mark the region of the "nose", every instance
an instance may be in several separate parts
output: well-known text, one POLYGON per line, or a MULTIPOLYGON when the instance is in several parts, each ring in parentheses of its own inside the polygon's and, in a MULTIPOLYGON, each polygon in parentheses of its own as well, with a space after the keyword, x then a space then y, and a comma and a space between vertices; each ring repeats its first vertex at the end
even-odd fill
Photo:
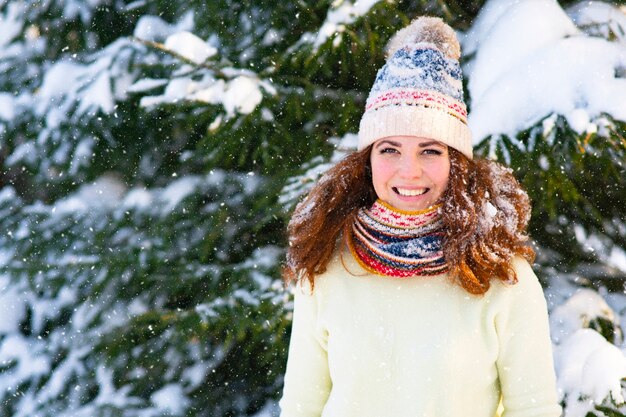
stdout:
POLYGON ((411 179, 420 178, 422 175, 422 167, 418 159, 418 158, 409 155, 402 158, 400 162, 399 170, 399 174, 402 178, 411 179))

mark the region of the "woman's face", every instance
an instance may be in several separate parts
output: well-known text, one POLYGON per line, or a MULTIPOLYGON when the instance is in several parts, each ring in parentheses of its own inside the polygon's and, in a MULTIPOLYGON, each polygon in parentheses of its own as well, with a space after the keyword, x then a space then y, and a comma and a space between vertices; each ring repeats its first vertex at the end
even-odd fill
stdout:
POLYGON ((400 210, 409 211, 423 210, 435 204, 442 196, 448 184, 450 165, 448 147, 440 142, 426 138, 411 136, 391 136, 380 139, 373 144, 370 160, 371 161, 373 186, 379 199, 400 210))

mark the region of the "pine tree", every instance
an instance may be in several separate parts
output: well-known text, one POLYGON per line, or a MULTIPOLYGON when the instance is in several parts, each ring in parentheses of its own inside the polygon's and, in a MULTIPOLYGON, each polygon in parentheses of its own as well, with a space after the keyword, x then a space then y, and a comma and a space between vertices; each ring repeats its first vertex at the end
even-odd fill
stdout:
MULTIPOLYGON (((483 1, 351 2, 188 1, 184 2, 26 0, 0 4, 0 222, 3 232, 0 236, 0 311, 6 319, 0 327, 0 414, 19 416, 244 416, 273 408, 281 390, 289 333, 291 302, 279 279, 286 243, 284 229, 294 204, 327 167, 351 148, 369 88, 384 59, 384 46, 391 34, 421 13, 440 16, 461 32, 469 29, 483 6, 483 1)), ((626 273, 610 263, 610 255, 626 249, 625 121, 607 114, 605 127, 595 132, 577 133, 563 115, 553 114, 512 136, 491 135, 475 147, 477 153, 507 162, 528 189, 534 204, 531 233, 538 249, 542 278, 584 275, 573 284, 622 292, 626 273)), ((619 325, 614 317, 592 317, 587 324, 619 345, 619 325)), ((589 33, 623 43, 624 33, 587 26, 589 33)), ((619 406, 609 400, 601 406, 616 413, 619 406)))

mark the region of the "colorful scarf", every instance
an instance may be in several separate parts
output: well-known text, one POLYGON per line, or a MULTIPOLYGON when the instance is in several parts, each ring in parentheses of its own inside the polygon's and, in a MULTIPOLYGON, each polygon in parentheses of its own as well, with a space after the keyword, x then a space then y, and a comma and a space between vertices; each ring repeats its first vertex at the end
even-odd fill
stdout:
POLYGON ((378 199, 370 209, 361 209, 358 213, 352 228, 352 233, 347 237, 348 245, 353 255, 363 268, 372 273, 394 277, 427 276, 435 275, 447 272, 448 266, 443 256, 442 244, 443 232, 439 204, 424 210, 413 212, 401 211, 390 206, 378 199))

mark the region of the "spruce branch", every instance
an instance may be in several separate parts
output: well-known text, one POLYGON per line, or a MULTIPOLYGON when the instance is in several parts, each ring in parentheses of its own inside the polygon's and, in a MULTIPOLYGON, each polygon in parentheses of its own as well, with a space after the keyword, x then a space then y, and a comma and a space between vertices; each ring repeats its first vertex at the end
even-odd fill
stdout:
POLYGON ((139 43, 149 48, 169 55, 190 66, 194 67, 194 70, 201 69, 207 69, 213 72, 218 78, 226 79, 230 78, 220 68, 210 64, 208 61, 199 64, 169 48, 167 48, 163 43, 142 39, 131 35, 130 39, 135 42, 139 43))

